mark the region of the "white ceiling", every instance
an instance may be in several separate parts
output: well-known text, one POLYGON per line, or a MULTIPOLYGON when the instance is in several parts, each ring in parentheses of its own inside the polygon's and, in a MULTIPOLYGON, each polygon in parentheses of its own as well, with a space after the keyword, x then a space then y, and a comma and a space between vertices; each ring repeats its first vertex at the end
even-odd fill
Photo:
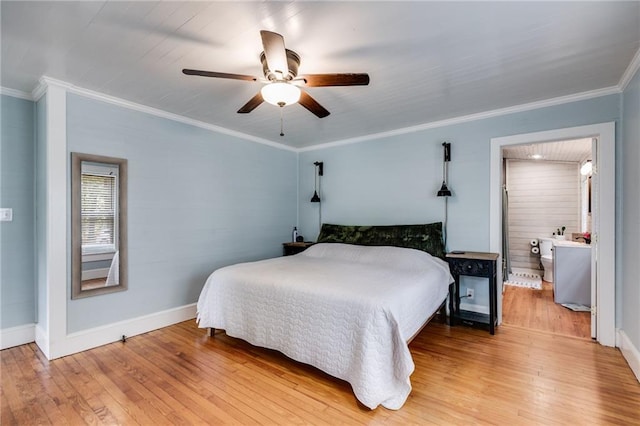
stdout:
POLYGON ((1 87, 30 93, 43 75, 84 88, 259 138, 300 148, 318 144, 383 133, 457 117, 617 86, 640 46, 640 2, 146 2, 98 1, 78 2, 1 2, 1 87), (301 55, 300 73, 369 72, 371 80, 370 86, 309 88, 308 92, 332 114, 320 120, 298 104, 284 108, 285 137, 279 137, 280 109, 265 103, 249 114, 236 114, 237 110, 259 91, 262 84, 182 75, 182 67, 263 76, 259 56, 262 49, 259 31, 264 28, 284 35, 286 46, 301 55))
POLYGON ((521 145, 511 145, 502 148, 502 156, 506 159, 533 160, 553 161, 574 162, 581 163, 592 159, 592 142, 591 138, 563 141, 549 142, 521 145))

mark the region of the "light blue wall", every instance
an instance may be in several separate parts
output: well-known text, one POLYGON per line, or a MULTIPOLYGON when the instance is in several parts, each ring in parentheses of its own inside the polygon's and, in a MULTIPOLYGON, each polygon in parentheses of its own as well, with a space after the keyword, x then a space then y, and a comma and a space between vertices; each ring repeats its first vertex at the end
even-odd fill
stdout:
POLYGON ((244 140, 74 95, 67 95, 68 151, 72 151, 126 158, 129 166, 128 202, 129 288, 126 292, 69 301, 68 328, 72 332, 144 315, 196 302, 200 291, 208 275, 215 269, 228 264, 282 255, 282 242, 288 241, 296 219, 297 186, 296 181, 297 153, 244 140))
POLYGON ((35 106, 33 102, 3 95, 0 99, 0 164, 0 207, 13 209, 13 222, 0 222, 0 307, 0 329, 35 323, 35 256, 34 201, 35 195, 34 166, 35 153, 34 126, 35 106))
POLYGON ((363 142, 303 152, 299 154, 300 199, 299 203, 301 232, 313 239, 318 235, 318 206, 309 202, 313 191, 313 161, 324 161, 325 175, 322 179, 322 222, 361 224, 420 223, 443 220, 444 216, 444 201, 435 196, 442 182, 442 142, 452 142, 452 160, 449 166, 449 186, 453 193, 449 200, 449 249, 487 250, 489 246, 489 211, 490 139, 496 137, 619 120, 620 114, 619 95, 611 95, 589 100, 496 117, 363 142))
POLYGON ((621 293, 622 305, 622 320, 621 329, 625 332, 636 348, 640 348, 640 184, 640 71, 638 71, 628 85, 623 93, 623 98, 622 165, 622 228, 625 232, 621 232, 622 246, 619 252, 622 262, 622 289, 621 293))
MULTIPOLYGON (((216 268, 230 263, 281 255, 281 242, 288 240, 296 218, 296 189, 299 196, 299 230, 309 241, 317 238, 319 205, 307 202, 313 193, 313 161, 325 161, 322 194, 323 222, 384 224, 439 221, 444 217, 444 201, 434 196, 442 179, 442 141, 453 142, 449 181, 454 194, 449 201, 449 249, 484 250, 488 249, 489 142, 492 137, 619 120, 624 106, 624 140, 617 129, 617 202, 619 206, 618 237, 618 325, 622 325, 636 347, 640 346, 638 263, 640 193, 637 188, 640 132, 638 121, 640 110, 639 78, 637 73, 621 97, 616 95, 348 145, 302 152, 297 159, 298 187, 296 183, 296 154, 73 95, 68 96, 68 150, 129 158, 130 173, 129 198, 130 291, 69 302, 68 323, 70 333, 194 302, 207 275, 216 268), (154 190, 155 181, 165 185, 166 191, 154 190)), ((35 203, 30 214, 32 227, 24 232, 31 235, 31 270, 23 273, 31 288, 18 286, 28 306, 17 314, 7 314, 5 293, 15 291, 2 271, 2 328, 38 321, 46 329, 44 310, 44 238, 46 142, 45 126, 46 96, 36 103, 35 135, 31 133, 31 154, 30 175, 18 184, 30 186, 35 203), (38 281, 38 295, 33 290, 33 280, 38 281)), ((33 132, 33 103, 3 96, 2 151, 3 208, 5 191, 6 132, 14 132, 15 124, 8 126, 4 114, 14 114, 30 105, 33 132)), ((6 269, 5 226, 3 222, 2 265, 6 269)))
MULTIPOLYGON (((435 196, 442 182, 443 141, 451 142, 452 160, 449 167, 449 186, 454 195, 449 198, 448 245, 449 250, 485 251, 489 250, 490 139, 497 137, 620 120, 620 95, 610 95, 588 100, 490 118, 357 143, 302 152, 299 156, 299 219, 300 231, 307 239, 315 240, 318 232, 318 204, 309 202, 313 193, 314 161, 323 161, 325 175, 322 179, 322 221, 326 223, 351 224, 382 224, 425 223, 444 220, 444 200, 435 196)), ((481 305, 487 296, 476 289, 476 303, 481 305)))

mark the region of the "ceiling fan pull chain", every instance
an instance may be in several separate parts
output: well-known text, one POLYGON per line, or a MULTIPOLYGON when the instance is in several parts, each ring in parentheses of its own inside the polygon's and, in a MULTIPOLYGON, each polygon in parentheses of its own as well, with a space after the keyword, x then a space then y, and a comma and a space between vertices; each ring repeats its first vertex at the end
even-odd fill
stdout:
POLYGON ((282 137, 284 136, 283 129, 283 105, 281 105, 280 108, 280 119, 281 129, 280 136, 282 137))

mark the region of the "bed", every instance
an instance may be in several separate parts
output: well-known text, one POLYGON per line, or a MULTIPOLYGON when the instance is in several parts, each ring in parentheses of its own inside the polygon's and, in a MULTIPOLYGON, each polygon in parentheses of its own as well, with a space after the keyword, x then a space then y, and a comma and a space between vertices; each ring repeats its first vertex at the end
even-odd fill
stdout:
POLYGON ((324 224, 316 244, 296 255, 233 265, 218 269, 209 276, 201 293, 197 306, 199 327, 224 330, 227 335, 245 340, 254 345, 277 350, 295 360, 312 365, 333 376, 349 382, 357 399, 371 410, 380 405, 390 409, 400 409, 411 391, 410 377, 415 367, 407 344, 444 305, 452 279, 447 263, 442 260, 441 223, 423 225, 358 227, 324 224))

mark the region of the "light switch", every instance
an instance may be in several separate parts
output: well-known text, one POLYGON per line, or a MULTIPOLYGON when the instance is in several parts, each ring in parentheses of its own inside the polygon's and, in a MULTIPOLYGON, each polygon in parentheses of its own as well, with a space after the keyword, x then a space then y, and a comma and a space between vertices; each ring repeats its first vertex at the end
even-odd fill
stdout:
POLYGON ((13 211, 12 213, 12 208, 0 208, 0 221, 12 221, 13 211))

